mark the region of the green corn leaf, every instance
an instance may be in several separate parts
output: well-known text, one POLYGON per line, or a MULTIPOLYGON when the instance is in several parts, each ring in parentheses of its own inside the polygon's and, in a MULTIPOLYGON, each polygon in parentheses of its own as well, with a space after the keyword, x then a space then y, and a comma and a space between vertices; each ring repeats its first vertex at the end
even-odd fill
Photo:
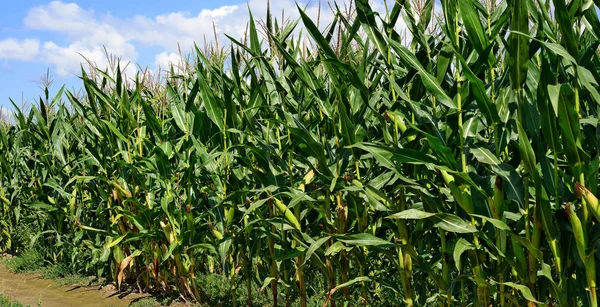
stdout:
POLYGON ((249 5, 248 6, 248 11, 250 20, 249 21, 249 26, 250 44, 250 48, 255 56, 257 56, 262 53, 261 52, 261 46, 258 37, 258 35, 255 22, 249 5))
POLYGON ((481 22, 480 17, 476 9, 476 5, 480 3, 471 0, 458 0, 459 8, 459 12, 465 25, 469 40, 473 45, 475 49, 481 57, 489 58, 486 49, 487 49, 489 44, 489 40, 481 22))
POLYGON ((415 55, 411 53, 409 49, 397 42, 392 40, 387 41, 408 66, 417 70, 419 74, 424 85, 438 101, 446 106, 451 109, 456 109, 457 107, 455 103, 442 88, 435 77, 432 76, 423 66, 418 60, 415 55))
POLYGON ((564 42, 563 42, 570 55, 574 57, 578 57, 578 49, 577 38, 573 28, 574 23, 569 14, 565 0, 553 0, 554 7, 555 17, 558 23, 564 42))
POLYGON ((513 0, 509 1, 511 12, 511 33, 509 37, 509 44, 508 49, 509 55, 510 77, 513 91, 520 91, 522 86, 526 79, 529 59, 529 45, 528 38, 513 32, 518 32, 528 34, 529 32, 529 22, 528 1, 513 0))
MULTIPOLYGON (((362 27, 366 33, 369 38, 374 42, 377 49, 381 55, 387 57, 388 53, 388 46, 385 39, 381 33, 378 29, 377 24, 375 18, 375 14, 369 4, 368 0, 355 0, 357 15, 358 19, 362 25, 362 27)), ((395 6, 399 4, 396 2, 395 6)))
POLYGON ((474 250, 476 249, 475 245, 462 238, 461 238, 454 244, 453 256, 456 266, 456 267, 460 272, 462 269, 462 262, 461 257, 463 253, 469 250, 474 250))
POLYGON ((529 301, 537 304, 541 306, 545 306, 547 305, 543 303, 536 300, 531 291, 527 286, 521 285, 511 282, 504 282, 506 283, 501 283, 512 288, 519 291, 523 296, 523 297, 529 301))
POLYGON ((482 215, 472 214, 470 215, 481 219, 492 224, 494 227, 500 230, 509 231, 511 231, 511 228, 504 222, 500 220, 489 217, 484 216, 482 215))
POLYGON ((122 141, 127 144, 128 142, 127 138, 110 122, 106 120, 101 120, 105 125, 116 137, 122 141))
POLYGON ((479 162, 492 165, 500 165, 501 161, 492 153, 486 148, 474 148, 469 151, 475 156, 475 157, 479 162))
POLYGON ((431 219, 436 225, 438 227, 449 232, 460 233, 470 233, 477 232, 477 229, 459 217, 455 215, 444 213, 430 213, 415 209, 410 209, 397 213, 396 213, 386 217, 388 219, 431 219))
POLYGON ((315 252, 326 242, 332 238, 330 236, 326 236, 326 237, 321 238, 310 245, 311 246, 307 249, 304 263, 301 265, 305 265, 310 259, 315 252))
POLYGON ((323 36, 317 27, 314 23, 310 18, 297 3, 297 7, 300 14, 302 20, 309 33, 315 41, 320 50, 325 54, 326 58, 331 59, 337 59, 336 53, 334 51, 327 40, 323 36))
MULTIPOLYGON (((461 67, 469 83, 472 92, 479 109, 484 115, 488 121, 488 124, 492 124, 497 123, 500 121, 497 109, 486 91, 485 86, 483 81, 477 77, 469 67, 465 60, 460 54, 456 53, 455 56, 460 60, 462 65, 461 67)), ((467 108, 466 104, 463 108, 467 108)))
POLYGON ((437 161, 432 156, 410 149, 394 148, 368 143, 359 143, 352 146, 354 148, 359 148, 373 154, 378 161, 387 167, 393 169, 395 168, 396 163, 421 164, 430 164, 435 165, 437 161))
POLYGON ((357 233, 359 234, 339 235, 334 235, 333 238, 344 243, 349 245, 362 246, 387 247, 395 245, 388 241, 379 238, 367 233, 357 233))
POLYGON ((105 249, 109 249, 114 246, 115 246, 121 242, 128 234, 129 236, 129 232, 126 233, 121 235, 115 238, 114 238, 104 246, 105 249))
POLYGON ((177 126, 180 130, 186 134, 188 134, 189 130, 187 118, 187 113, 186 115, 184 108, 180 105, 175 103, 171 105, 171 112, 177 126))
POLYGON ((416 209, 408 209, 401 212, 393 214, 385 218, 392 219, 425 219, 430 218, 437 215, 435 214, 437 213, 432 213, 423 211, 416 209))
POLYGON ((457 216, 452 214, 442 213, 432 217, 432 221, 436 222, 436 226, 444 230, 449 232, 460 233, 472 233, 477 232, 476 228, 464 220, 457 216))
POLYGON ((330 292, 330 294, 332 294, 336 291, 342 289, 347 288, 357 283, 362 283, 371 281, 371 279, 369 277, 365 276, 360 276, 349 281, 338 285, 333 289, 330 292))

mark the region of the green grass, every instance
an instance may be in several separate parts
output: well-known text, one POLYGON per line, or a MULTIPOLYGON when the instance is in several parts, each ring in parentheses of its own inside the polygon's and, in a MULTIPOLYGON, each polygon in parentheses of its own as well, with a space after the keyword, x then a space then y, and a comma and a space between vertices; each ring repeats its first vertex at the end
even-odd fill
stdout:
POLYGON ((4 263, 8 270, 14 273, 37 273, 46 266, 45 260, 41 253, 38 250, 30 248, 31 249, 27 249, 22 253, 14 257, 7 259, 4 263))
POLYGON ((94 277, 86 276, 76 273, 60 264, 56 265, 51 265, 44 267, 41 271, 41 277, 45 279, 50 279, 55 281, 59 285, 100 285, 100 282, 94 277))
POLYGON ((31 248, 26 250, 21 254, 11 258, 4 260, 3 264, 5 265, 8 270, 14 273, 33 274, 39 274, 41 278, 52 280, 59 286, 66 285, 86 285, 91 284, 96 285, 100 285, 96 278, 82 275, 77 273, 61 264, 54 265, 45 261, 40 251, 31 248))
POLYGON ((0 307, 29 307, 29 305, 23 305, 20 303, 11 299, 5 295, 0 293, 0 307))
POLYGON ((147 297, 136 300, 135 300, 128 306, 131 307, 155 307, 162 306, 164 305, 155 299, 156 298, 150 297, 147 297))

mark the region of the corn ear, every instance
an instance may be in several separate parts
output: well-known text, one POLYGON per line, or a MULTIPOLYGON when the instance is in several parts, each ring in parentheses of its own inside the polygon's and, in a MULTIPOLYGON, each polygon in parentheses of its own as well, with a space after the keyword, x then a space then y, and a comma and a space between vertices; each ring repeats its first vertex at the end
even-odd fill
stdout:
POLYGON ((212 234, 214 235, 217 240, 222 240, 224 237, 222 233, 214 227, 212 227, 211 230, 212 234))
POLYGON ((587 236, 583 229, 582 224, 573 207, 574 206, 569 203, 566 204, 566 213, 571 225, 575 239, 578 252, 582 260, 584 260, 584 264, 586 262, 587 236))
POLYGON ((469 192, 468 187, 464 186, 457 186, 454 177, 445 170, 441 170, 440 173, 444 181, 448 187, 451 191, 453 196, 454 196, 455 200, 467 213, 472 214, 474 213, 473 205, 471 199, 468 194, 469 192))
POLYGON ((160 221, 160 225, 170 245, 171 244, 176 240, 172 229, 170 225, 163 223, 165 222, 160 221))
POLYGON ((125 188, 115 181, 112 181, 112 184, 115 189, 120 193, 120 195, 125 197, 126 198, 131 198, 132 196, 131 192, 130 192, 127 190, 125 188))
POLYGON ((401 115, 396 111, 388 111, 386 114, 391 122, 403 133, 407 130, 407 127, 401 115))
POLYGON ((493 202, 492 213, 496 219, 501 220, 502 220, 503 214, 504 197, 504 193, 502 189, 503 182, 501 177, 497 175, 495 183, 493 186, 493 202))
POLYGON ((293 212, 286 207, 280 200, 275 198, 274 201, 275 205, 280 212, 284 214, 284 217, 288 223, 290 223, 295 229, 300 230, 301 228, 299 221, 298 221, 293 212))
POLYGON ((575 185, 575 190, 576 194, 580 199, 583 198, 588 208, 596 218, 599 222, 600 220, 600 205, 599 205, 597 197, 586 188, 578 182, 576 182, 575 185))
POLYGON ((75 215, 75 210, 77 195, 77 189, 74 189, 69 200, 69 211, 71 216, 74 217, 75 215))
POLYGON ((226 208, 224 209, 225 213, 225 220, 227 228, 231 227, 233 225, 235 214, 235 209, 233 208, 226 208))

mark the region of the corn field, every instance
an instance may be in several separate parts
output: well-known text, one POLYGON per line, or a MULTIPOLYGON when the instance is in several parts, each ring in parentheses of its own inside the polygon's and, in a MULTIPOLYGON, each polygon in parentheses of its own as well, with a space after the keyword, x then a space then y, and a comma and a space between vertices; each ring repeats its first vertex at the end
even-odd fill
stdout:
POLYGON ((334 21, 324 31, 299 8, 299 20, 280 20, 269 11, 264 22, 250 18, 246 36, 207 50, 198 49, 180 69, 172 68, 164 83, 154 84, 143 73, 126 79, 119 64, 112 70, 81 70, 82 94, 62 89, 51 95, 48 89, 27 112, 14 105, 14 117, 0 126, 0 250, 14 253, 32 246, 42 251, 47 261, 106 278, 118 286, 133 285, 141 291, 170 293, 203 303, 207 296, 196 276, 208 273, 220 274, 229 281, 233 306, 252 305, 255 293, 267 294, 273 306, 544 306, 598 306, 596 265, 600 256, 599 152, 600 2, 588 0, 456 0, 388 1, 384 15, 373 11, 367 0, 355 0, 349 14, 333 2, 334 21), (246 301, 238 301, 233 293, 241 289, 248 292, 246 301), (407 33, 399 32, 398 24, 406 23, 407 33))

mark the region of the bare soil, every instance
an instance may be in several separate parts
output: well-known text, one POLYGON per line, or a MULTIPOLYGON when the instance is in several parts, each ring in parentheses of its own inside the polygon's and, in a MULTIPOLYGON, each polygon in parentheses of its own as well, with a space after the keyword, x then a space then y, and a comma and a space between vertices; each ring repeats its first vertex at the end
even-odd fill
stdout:
POLYGON ((54 307, 85 306, 94 307, 117 306, 127 306, 133 301, 139 299, 144 296, 136 293, 118 293, 105 289, 101 289, 97 286, 76 285, 68 286, 58 286, 55 281, 43 279, 36 275, 11 273, 0 264, 0 292, 9 297, 25 305, 38 306, 38 302, 44 307, 54 307))

